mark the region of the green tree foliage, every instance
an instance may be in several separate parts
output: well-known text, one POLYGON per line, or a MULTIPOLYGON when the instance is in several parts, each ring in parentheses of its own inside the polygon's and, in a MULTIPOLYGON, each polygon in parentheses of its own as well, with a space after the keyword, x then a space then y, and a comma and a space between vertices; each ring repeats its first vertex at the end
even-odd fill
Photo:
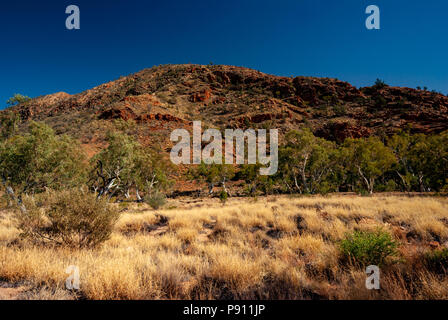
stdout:
POLYGON ((8 106, 14 106, 20 104, 25 103, 31 100, 31 98, 27 96, 25 96, 21 94, 13 94, 15 95, 6 101, 8 102, 6 102, 8 106))
POLYGON ((345 166, 354 177, 364 185, 367 191, 371 194, 373 193, 376 180, 389 170, 396 161, 393 151, 387 147, 376 137, 370 137, 366 139, 346 139, 341 152, 342 158, 345 159, 345 166))
POLYGON ((161 152, 157 150, 149 150, 149 148, 139 148, 136 155, 135 168, 132 174, 137 196, 137 200, 141 200, 139 195, 138 190, 144 190, 148 197, 153 197, 160 198, 161 196, 155 194, 162 194, 168 191, 172 184, 172 182, 168 177, 173 171, 172 164, 164 159, 161 152))
POLYGON ((412 186, 414 183, 415 178, 413 165, 410 156, 413 143, 413 137, 407 133, 402 133, 396 134, 389 138, 387 144, 395 154, 397 161, 393 169, 397 175, 399 179, 404 191, 411 191, 412 186))
POLYGON ((18 126, 20 122, 20 118, 19 114, 12 111, 6 111, 0 114, 0 127, 1 125, 0 134, 2 139, 7 139, 16 134, 18 129, 18 126))
POLYGON ((429 136, 422 134, 411 135, 406 132, 401 132, 389 138, 387 144, 393 151, 398 161, 394 169, 398 177, 401 184, 406 191, 416 190, 423 192, 434 190, 441 190, 447 183, 448 171, 448 132, 437 135, 429 136))
MULTIPOLYGON (((286 134, 283 145, 279 149, 279 170, 276 176, 267 178, 269 188, 274 188, 280 186, 285 191, 303 193, 324 193, 344 190, 349 191, 359 191, 371 194, 375 191, 416 191, 423 192, 448 190, 448 132, 433 135, 413 134, 406 132, 400 132, 390 137, 384 136, 385 145, 379 137, 347 139, 341 144, 330 142, 324 139, 315 137, 309 129, 298 131, 291 131, 286 134)), ((238 178, 243 178, 251 188, 264 178, 257 176, 255 167, 246 165, 238 173, 238 178)))
POLYGON ((206 182, 208 185, 209 190, 208 192, 210 196, 213 192, 213 188, 217 185, 221 185, 222 189, 225 193, 230 194, 228 190, 226 185, 227 181, 231 180, 235 175, 235 169, 233 165, 223 164, 206 164, 203 162, 195 168, 189 171, 190 178, 195 179, 206 182))
POLYGON ((106 138, 108 146, 91 159, 93 183, 93 187, 98 193, 99 198, 108 194, 110 198, 119 191, 126 193, 131 186, 133 182, 137 154, 140 147, 139 143, 130 136, 118 131, 109 131, 106 138))
POLYGON ((273 177, 265 175, 260 175, 260 168, 264 167, 259 163, 255 164, 245 164, 240 167, 240 171, 236 174, 236 178, 244 180, 246 182, 248 194, 252 196, 256 196, 259 190, 263 192, 264 194, 268 194, 272 192, 274 185, 275 181, 274 181, 273 177))
POLYGON ((338 154, 335 144, 324 139, 315 137, 309 129, 305 129, 301 131, 292 131, 287 134, 285 138, 285 145, 279 151, 279 177, 290 191, 295 191, 301 193, 308 193, 325 192, 331 189, 331 175, 336 174, 333 168, 337 160, 338 154))
POLYGON ((443 190, 448 191, 448 132, 446 132, 436 135, 430 137, 431 150, 431 154, 429 154, 432 160, 433 164, 427 175, 429 179, 429 183, 431 190, 439 191, 443 190))
POLYGON ((169 167, 164 160, 153 151, 148 148, 144 148, 135 138, 120 131, 112 131, 107 134, 108 147, 103 150, 91 159, 92 172, 91 173, 91 185, 98 193, 98 197, 108 194, 109 198, 115 195, 121 194, 128 198, 131 188, 135 188, 137 200, 142 200, 138 190, 145 190, 150 194, 156 187, 158 191, 166 189, 169 183, 166 173, 169 167))
POLYGON ((23 193, 36 193, 44 191, 47 188, 58 189, 69 188, 83 183, 85 178, 86 160, 85 156, 78 142, 66 135, 56 136, 53 130, 45 124, 36 122, 31 122, 29 133, 22 135, 16 135, 3 141, 0 146, 0 173, 4 184, 14 189, 19 195, 23 193))

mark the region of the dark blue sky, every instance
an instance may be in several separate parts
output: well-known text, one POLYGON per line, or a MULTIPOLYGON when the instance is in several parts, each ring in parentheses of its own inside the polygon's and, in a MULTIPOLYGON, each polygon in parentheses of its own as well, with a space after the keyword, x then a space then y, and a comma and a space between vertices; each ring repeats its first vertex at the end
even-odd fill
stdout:
POLYGON ((268 73, 287 76, 298 75, 335 77, 358 86, 371 85, 377 77, 385 80, 387 84, 413 87, 422 85, 448 94, 448 18, 448 2, 444 0, 411 1, 407 0, 226 0, 191 1, 183 0, 146 1, 128 0, 61 0, 55 1, 0 1, 0 107, 14 92, 34 96, 63 91, 73 94, 100 84, 154 65, 170 63, 226 64, 250 67, 268 73), (372 3, 381 8, 381 30, 368 31, 365 27, 365 9, 372 3), (65 8, 71 4, 79 5, 81 12, 81 30, 67 30, 65 8))

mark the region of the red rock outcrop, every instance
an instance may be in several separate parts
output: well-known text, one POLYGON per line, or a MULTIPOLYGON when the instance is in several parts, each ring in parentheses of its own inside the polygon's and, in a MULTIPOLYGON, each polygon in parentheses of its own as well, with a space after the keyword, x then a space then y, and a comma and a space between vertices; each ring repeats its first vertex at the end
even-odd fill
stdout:
POLYGON ((199 102, 207 102, 211 97, 212 92, 211 91, 210 89, 204 89, 199 92, 194 93, 191 95, 189 100, 194 103, 199 102))
POLYGON ((127 107, 120 109, 109 109, 104 111, 100 113, 98 118, 104 120, 121 119, 126 121, 130 120, 134 120, 136 119, 136 115, 132 109, 127 107))
POLYGON ((356 138, 367 137, 372 134, 372 129, 365 127, 361 125, 343 121, 341 122, 336 122, 328 123, 327 125, 315 132, 316 136, 317 136, 332 140, 339 142, 343 142, 347 138, 356 138))

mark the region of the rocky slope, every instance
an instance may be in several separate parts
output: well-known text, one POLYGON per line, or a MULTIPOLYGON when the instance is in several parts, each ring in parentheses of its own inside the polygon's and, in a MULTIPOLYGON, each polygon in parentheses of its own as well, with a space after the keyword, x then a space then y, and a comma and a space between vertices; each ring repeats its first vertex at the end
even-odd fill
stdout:
POLYGON ((11 108, 20 114, 25 123, 29 120, 47 121, 58 133, 69 133, 81 139, 91 154, 102 145, 105 133, 110 126, 113 119, 136 120, 132 132, 144 143, 159 143, 166 150, 170 149, 169 132, 175 128, 184 127, 189 128, 192 120, 203 120, 203 126, 222 128, 279 128, 281 133, 304 126, 310 126, 316 135, 341 142, 345 137, 361 137, 376 134, 389 134, 407 127, 414 132, 430 133, 448 130, 448 96, 428 91, 378 85, 359 89, 338 79, 302 77, 282 77, 270 75, 246 68, 229 66, 208 66, 187 64, 157 66, 119 79, 75 95, 60 93, 36 98, 27 103, 11 108))

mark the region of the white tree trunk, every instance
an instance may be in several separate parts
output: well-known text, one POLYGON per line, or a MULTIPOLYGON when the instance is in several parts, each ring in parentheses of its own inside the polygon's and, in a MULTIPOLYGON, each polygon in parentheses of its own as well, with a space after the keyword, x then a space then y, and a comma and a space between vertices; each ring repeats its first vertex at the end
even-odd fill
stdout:
POLYGON ((136 189, 136 197, 138 202, 142 202, 143 199, 141 197, 139 193, 139 190, 137 186, 136 189))

